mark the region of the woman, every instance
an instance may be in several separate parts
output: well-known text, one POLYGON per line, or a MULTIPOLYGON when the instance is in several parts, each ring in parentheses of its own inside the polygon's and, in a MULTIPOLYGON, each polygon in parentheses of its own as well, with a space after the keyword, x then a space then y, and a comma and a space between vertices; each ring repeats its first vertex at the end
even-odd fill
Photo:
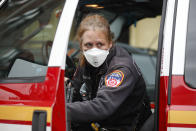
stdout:
MULTIPOLYGON (((146 98, 146 89, 144 81, 139 69, 136 64, 131 57, 126 51, 121 48, 114 45, 112 39, 113 36, 110 30, 110 26, 106 19, 102 16, 96 14, 94 15, 90 15, 84 18, 80 24, 77 33, 77 39, 80 44, 82 55, 80 59, 80 64, 75 74, 73 80, 73 84, 74 88, 80 92, 81 99, 72 103, 67 103, 67 108, 68 120, 74 123, 80 123, 80 125, 83 125, 95 123, 102 128, 109 130, 116 130, 129 131, 134 130, 140 126, 143 122, 151 113, 150 109, 149 104, 146 98)), ((91 129, 84 129, 82 126, 77 129, 81 131, 85 130, 86 131, 91 129)))

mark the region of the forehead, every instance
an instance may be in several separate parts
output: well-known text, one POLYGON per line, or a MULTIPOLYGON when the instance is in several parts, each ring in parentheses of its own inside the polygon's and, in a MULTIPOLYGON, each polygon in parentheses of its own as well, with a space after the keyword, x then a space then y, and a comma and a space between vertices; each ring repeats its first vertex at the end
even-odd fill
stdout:
POLYGON ((87 30, 87 32, 86 30, 82 36, 82 42, 95 41, 107 41, 108 40, 107 37, 106 33, 104 31, 100 30, 87 30))

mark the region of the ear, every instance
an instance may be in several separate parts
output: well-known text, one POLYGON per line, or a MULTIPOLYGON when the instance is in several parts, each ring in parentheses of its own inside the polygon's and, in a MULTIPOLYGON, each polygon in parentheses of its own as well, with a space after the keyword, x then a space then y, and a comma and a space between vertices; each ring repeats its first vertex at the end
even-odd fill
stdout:
POLYGON ((110 40, 109 47, 111 48, 113 46, 113 42, 111 41, 110 40))

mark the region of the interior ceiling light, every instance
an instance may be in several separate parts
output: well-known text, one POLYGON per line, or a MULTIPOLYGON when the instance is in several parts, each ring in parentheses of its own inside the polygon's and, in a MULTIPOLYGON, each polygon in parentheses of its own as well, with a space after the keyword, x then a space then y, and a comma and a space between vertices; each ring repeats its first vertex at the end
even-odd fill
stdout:
POLYGON ((102 6, 100 6, 96 4, 86 4, 88 5, 84 5, 87 7, 100 9, 105 8, 102 6))
POLYGON ((99 6, 95 8, 101 9, 104 8, 103 6, 99 6))

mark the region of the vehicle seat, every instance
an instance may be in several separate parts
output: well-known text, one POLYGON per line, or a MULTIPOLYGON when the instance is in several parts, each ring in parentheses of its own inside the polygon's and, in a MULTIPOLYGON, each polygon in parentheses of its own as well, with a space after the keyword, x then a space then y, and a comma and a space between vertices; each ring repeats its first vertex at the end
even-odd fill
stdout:
POLYGON ((149 118, 145 121, 143 125, 140 129, 140 131, 154 131, 154 114, 155 113, 151 114, 149 118))

